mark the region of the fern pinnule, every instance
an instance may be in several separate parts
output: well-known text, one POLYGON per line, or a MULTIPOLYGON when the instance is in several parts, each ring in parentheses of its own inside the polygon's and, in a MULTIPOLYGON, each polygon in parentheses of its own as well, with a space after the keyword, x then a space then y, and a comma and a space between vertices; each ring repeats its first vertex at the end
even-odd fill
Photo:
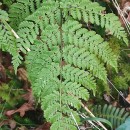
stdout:
POLYGON ((0 21, 8 21, 9 20, 8 13, 6 13, 6 11, 0 9, 0 21))

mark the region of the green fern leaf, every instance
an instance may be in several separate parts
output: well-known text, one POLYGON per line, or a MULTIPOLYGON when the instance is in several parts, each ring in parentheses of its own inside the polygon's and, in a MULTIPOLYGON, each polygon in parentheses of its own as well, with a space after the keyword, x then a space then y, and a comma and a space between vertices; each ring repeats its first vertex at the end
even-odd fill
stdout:
POLYGON ((113 128, 116 128, 125 122, 125 120, 129 117, 129 113, 124 111, 126 110, 123 108, 117 108, 111 105, 104 105, 103 107, 100 105, 95 106, 92 110, 92 112, 96 115, 94 116, 104 118, 108 120, 112 123, 113 128))
POLYGON ((6 51, 8 52, 13 56, 12 61, 14 68, 16 74, 17 70, 17 67, 21 64, 21 60, 23 59, 20 55, 18 51, 19 51, 17 45, 16 41, 16 37, 14 35, 12 31, 12 29, 6 21, 8 21, 9 17, 8 19, 8 15, 5 11, 1 10, 0 11, 0 49, 1 47, 2 51, 6 51))
MULTIPOLYGON (((105 30, 110 31, 112 35, 113 35, 127 43, 128 43, 127 36, 120 24, 116 16, 109 14, 101 14, 106 9, 98 4, 98 3, 87 0, 60 0, 62 1, 54 0, 47 0, 49 1, 41 0, 17 0, 17 2, 11 5, 9 12, 10 22, 11 26, 15 28, 20 38, 16 39, 15 38, 16 48, 26 54, 26 61, 25 61, 28 73, 29 80, 31 81, 32 87, 33 92, 36 98, 41 104, 45 117, 48 121, 52 123, 51 130, 77 130, 72 114, 76 118, 76 122, 79 123, 78 112, 81 107, 81 101, 83 100, 87 101, 89 98, 89 92, 91 89, 95 95, 96 89, 96 84, 94 79, 97 78, 101 79, 105 84, 107 81, 107 72, 106 65, 109 65, 113 67, 117 70, 117 63, 118 57, 112 50, 108 42, 104 41, 104 39, 93 31, 89 31, 85 26, 84 28, 83 23, 91 23, 100 26, 105 30)), ((19 54, 14 57, 14 61, 16 65, 15 69, 20 63, 21 58, 19 54)), ((114 114, 118 116, 118 109, 114 114)), ((106 107, 102 110, 106 112, 106 107)), ((2 32, 1 36, 4 34, 2 32)), ((12 54, 16 54, 17 50, 16 52, 12 54)), ((111 111, 109 109, 108 113, 111 111)))
MULTIPOLYGON (((91 2, 90 0, 76 0, 76 2, 73 1, 75 0, 67 0, 70 2, 66 2, 66 7, 72 7, 68 10, 69 14, 71 14, 73 18, 77 20, 81 20, 83 19, 86 23, 91 22, 92 24, 96 24, 102 27, 104 27, 108 30, 109 30, 111 34, 122 40, 127 44, 128 44, 127 34, 126 34, 124 30, 121 26, 121 22, 120 24, 118 17, 113 14, 105 14, 105 15, 101 13, 101 12, 105 10, 104 8, 99 5, 95 2, 91 2), (71 3, 75 3, 72 6, 71 5, 71 3), (83 17, 79 17, 79 15, 81 16, 83 17), (78 15, 77 13, 78 11, 78 15)), ((64 8, 64 5, 63 6, 64 8)))

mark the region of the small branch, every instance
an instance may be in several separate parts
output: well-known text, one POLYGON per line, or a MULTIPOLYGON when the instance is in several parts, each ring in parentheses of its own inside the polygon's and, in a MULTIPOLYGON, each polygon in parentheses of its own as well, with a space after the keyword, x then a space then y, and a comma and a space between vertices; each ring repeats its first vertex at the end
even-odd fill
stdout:
MULTIPOLYGON (((18 39, 20 38, 17 33, 13 30, 9 24, 4 20, 5 21, 2 21, 8 28, 13 34, 17 40, 18 39)), ((30 50, 31 52, 30 48, 27 48, 28 53, 30 50)))
POLYGON ((11 28, 11 31, 17 39, 20 38, 15 31, 11 28))
MULTIPOLYGON (((97 127, 93 122, 88 120, 87 122, 91 124, 92 126, 93 127, 94 127, 99 130, 101 129, 97 127)), ((88 118, 88 115, 87 117, 84 113, 79 115, 81 116, 81 117, 85 119, 86 118, 88 118)))
POLYGON ((121 91, 119 91, 113 83, 108 79, 107 80, 111 85, 118 93, 128 104, 130 104, 126 99, 121 91))
POLYGON ((17 34, 11 27, 5 20, 2 20, 2 21, 8 28, 14 35, 17 39, 20 38, 17 34))
POLYGON ((80 129, 76 120, 73 114, 72 113, 71 111, 71 115, 78 129, 79 130, 80 130, 80 129))
POLYGON ((112 0, 113 5, 114 5, 118 12, 118 13, 123 21, 123 23, 124 23, 129 35, 130 35, 130 30, 129 25, 130 23, 129 22, 125 17, 123 12, 120 8, 119 4, 118 4, 117 0, 112 0))
MULTIPOLYGON (((82 107, 88 112, 91 117, 95 117, 93 113, 82 103, 81 102, 82 107)), ((107 130, 107 128, 99 121, 96 122, 105 130, 107 130)))

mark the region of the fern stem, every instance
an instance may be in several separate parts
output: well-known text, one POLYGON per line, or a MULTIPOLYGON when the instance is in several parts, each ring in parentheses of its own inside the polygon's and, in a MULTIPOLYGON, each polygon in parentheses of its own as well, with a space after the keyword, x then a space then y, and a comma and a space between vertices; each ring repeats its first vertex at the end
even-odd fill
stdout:
MULTIPOLYGON (((60 8, 60 1, 59 1, 60 15, 61 21, 60 26, 59 30, 60 28, 60 39, 61 43, 60 48, 61 55, 60 62, 60 78, 61 84, 62 86, 62 71, 63 69, 62 62, 63 48, 63 42, 62 37, 63 39, 62 32, 62 21, 63 23, 62 18, 62 8, 60 8)), ((62 87, 61 85, 60 88, 60 111, 62 107, 62 97, 61 99, 62 95, 62 87)))
POLYGON ((18 35, 10 26, 5 20, 2 20, 3 22, 9 29, 14 35, 17 39, 20 38, 18 35))
POLYGON ((71 111, 71 115, 78 129, 79 130, 80 130, 80 129, 76 120, 72 112, 71 111))
POLYGON ((12 28, 11 31, 17 39, 20 38, 17 34, 12 28))
MULTIPOLYGON (((86 121, 93 126, 90 127, 94 127, 99 130, 101 129, 97 127, 92 121, 88 120, 86 121)), ((85 119, 86 118, 88 118, 88 115, 87 117, 84 113, 79 115, 81 116, 81 117, 85 119)))
POLYGON ((122 10, 121 10, 119 5, 117 1, 116 0, 112 0, 113 3, 118 12, 118 13, 121 17, 125 25, 129 35, 130 35, 130 32, 129 23, 126 19, 124 15, 122 10))
MULTIPOLYGON (((8 28, 13 34, 16 39, 19 39, 20 37, 18 35, 11 27, 5 20, 2 20, 2 21, 8 28)), ((30 50, 28 47, 27 49, 28 53, 30 50)))
POLYGON ((130 104, 125 98, 123 95, 123 93, 116 88, 112 82, 108 79, 107 78, 108 81, 112 86, 118 93, 128 104, 130 104))
MULTIPOLYGON (((95 117, 95 115, 82 103, 81 102, 82 107, 88 112, 91 117, 95 117)), ((96 122, 105 130, 109 130, 99 121, 96 122)))

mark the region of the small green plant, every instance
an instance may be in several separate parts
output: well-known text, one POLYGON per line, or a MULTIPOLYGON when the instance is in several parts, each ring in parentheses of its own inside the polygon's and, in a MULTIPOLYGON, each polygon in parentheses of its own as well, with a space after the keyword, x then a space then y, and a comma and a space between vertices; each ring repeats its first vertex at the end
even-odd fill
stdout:
POLYGON ((126 123, 124 123, 117 128, 116 130, 129 130, 130 128, 130 124, 129 126, 130 122, 130 118, 129 118, 124 122, 126 123))
POLYGON ((95 79, 98 78, 105 83, 107 82, 107 71, 106 66, 109 65, 113 67, 117 72, 117 61, 118 57, 112 50, 108 42, 107 42, 99 35, 94 31, 89 31, 87 24, 89 23, 99 26, 111 34, 127 44, 128 44, 127 36, 118 19, 114 14, 103 14, 105 8, 100 6, 98 3, 87 0, 47 0, 49 1, 41 0, 16 0, 16 2, 9 6, 9 16, 10 20, 8 23, 8 16, 6 12, 0 9, 0 19, 1 25, 0 44, 3 51, 7 51, 11 53, 13 57, 12 63, 13 61, 15 72, 21 62, 22 58, 19 53, 20 51, 26 54, 26 65, 29 79, 32 85, 32 89, 37 101, 40 101, 46 120, 52 123, 51 130, 77 130, 75 123, 72 117, 74 117, 79 124, 80 121, 78 116, 78 112, 81 108, 82 100, 87 101, 89 98, 89 93, 91 89, 95 95, 96 89, 96 84, 95 79))
POLYGON ((118 108, 111 105, 109 105, 105 104, 104 106, 98 105, 94 106, 93 110, 91 111, 96 115, 94 116, 106 119, 111 122, 111 123, 114 129, 115 128, 116 128, 125 122, 126 119, 130 117, 130 116, 129 112, 125 112, 125 109, 123 108, 118 108))
POLYGON ((14 31, 7 22, 9 19, 8 14, 4 11, 0 9, 0 50, 1 48, 3 52, 4 51, 8 52, 13 56, 12 61, 12 62, 14 66, 15 71, 16 73, 17 68, 21 62, 22 58, 19 53, 19 50, 17 46, 17 38, 14 31))

